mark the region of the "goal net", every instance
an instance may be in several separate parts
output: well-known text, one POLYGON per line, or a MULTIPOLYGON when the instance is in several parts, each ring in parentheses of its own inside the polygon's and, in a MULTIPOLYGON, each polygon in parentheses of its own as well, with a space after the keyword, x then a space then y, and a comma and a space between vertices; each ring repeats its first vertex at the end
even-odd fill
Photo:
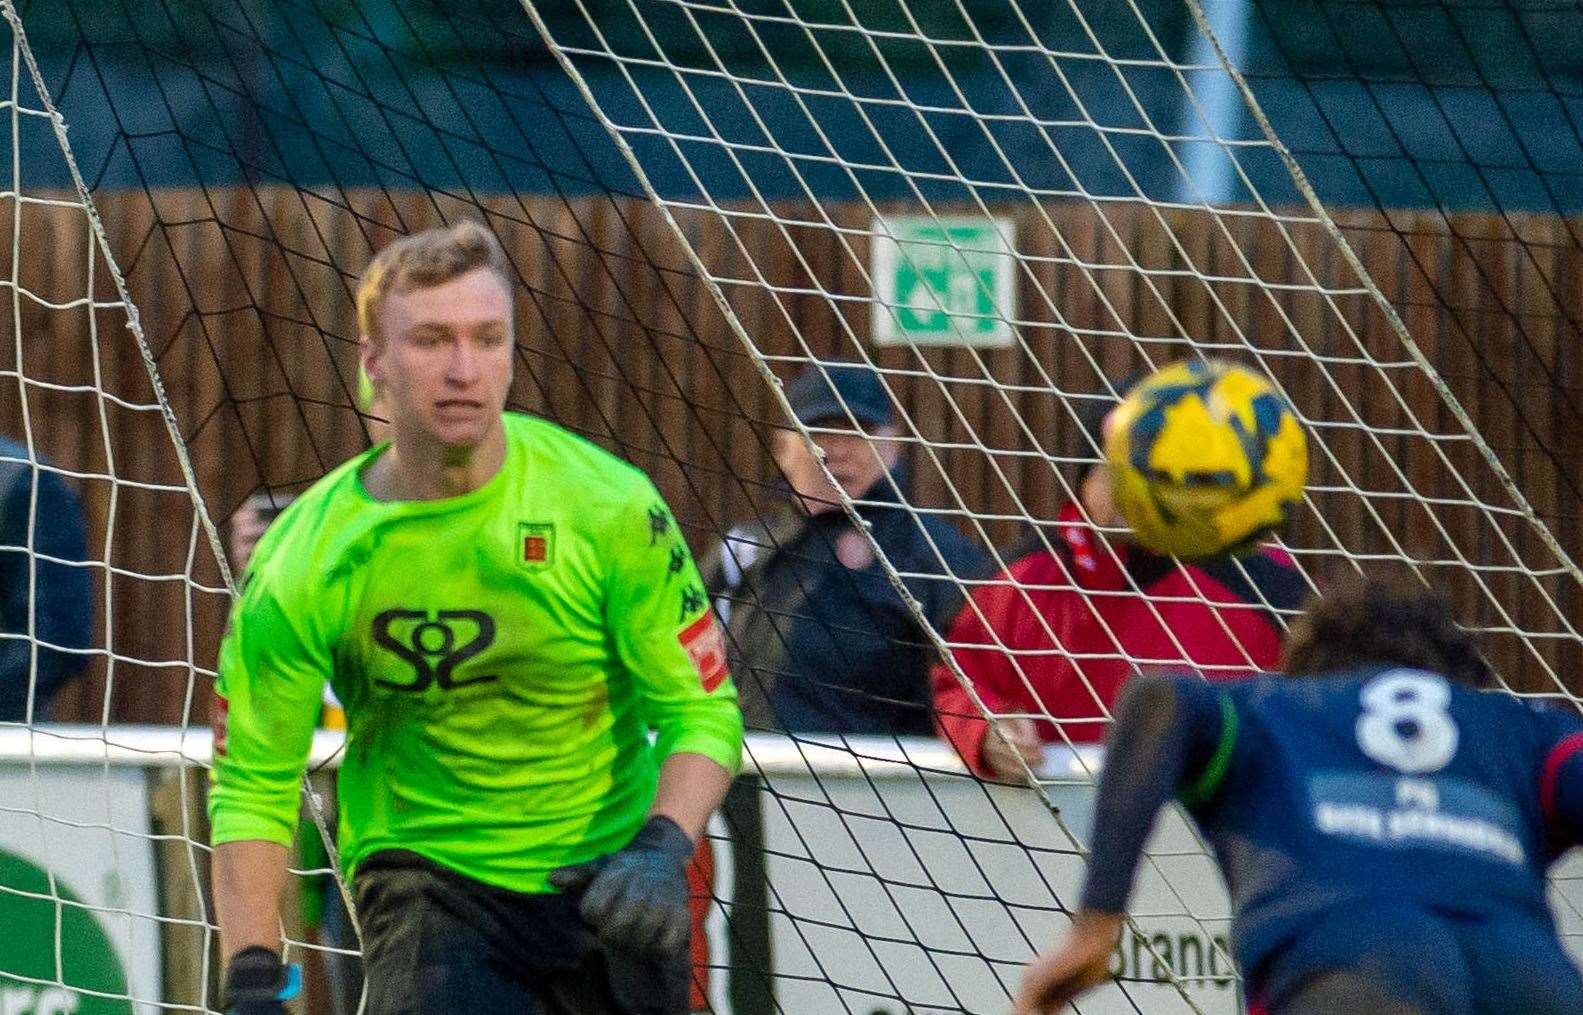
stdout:
MULTIPOLYGON (((849 684, 847 672, 738 670, 744 693, 772 703, 751 734, 745 769, 696 867, 695 1007, 723 1013, 1001 1012, 1023 962, 1064 928, 1080 887, 1097 756, 1094 723, 999 701, 954 662, 940 676, 969 719, 1035 720, 1056 731, 1043 760, 1005 784, 977 779, 930 729, 927 664, 960 647, 938 603, 1033 602, 1049 590, 997 573, 1028 552, 1060 553, 1056 522, 1097 453, 1084 423, 1130 374, 1195 354, 1235 359, 1271 375, 1306 424, 1312 449, 1309 492, 1278 544, 1311 588, 1349 572, 1404 571, 1452 595, 1511 694, 1576 702, 1580 430, 1576 290, 1583 273, 1583 70, 1574 51, 1583 15, 1563 4, 997 0, 638 0, 223 3, 0 0, 11 33, 10 182, 0 193, 11 341, 1 343, 0 468, 6 608, 0 662, 22 653, 22 710, 0 717, 0 911, 22 946, 0 949, 0 1011, 108 1012, 215 1009, 217 972, 203 798, 215 656, 234 579, 236 533, 376 438, 381 421, 358 402, 352 284, 374 251, 402 233, 466 217, 485 221, 504 242, 520 284, 514 408, 543 415, 608 447, 653 475, 700 559, 722 547, 737 569, 784 549, 763 531, 787 501, 780 459, 860 420, 809 429, 790 412, 785 383, 853 361, 875 370, 896 418, 898 466, 872 488, 835 496, 860 545, 799 544, 823 562, 811 578, 906 624, 911 697, 849 684), (908 729, 786 729, 773 690, 801 683, 829 700, 883 699, 908 729), (955 569, 935 536, 903 560, 870 527, 877 512, 900 513, 916 533, 953 529, 991 566, 955 569), (74 643, 48 603, 86 573, 93 621, 74 643), (61 545, 60 490, 82 507, 82 549, 61 545)), ((1081 1004, 1081 1012, 1238 1012, 1244 999, 1225 947, 1229 906, 1200 841, 1175 813, 1156 832, 1112 984, 1081 1004)), ((285 935, 309 973, 310 1011, 356 1010, 355 934, 334 928, 338 885, 321 845, 337 736, 317 744, 285 935)), ((767 598, 751 583, 711 589, 722 611, 757 609, 790 646, 811 630, 857 673, 868 616, 832 617, 808 594, 767 598)), ((1071 648, 1048 623, 1028 644, 993 645, 1019 687, 1052 656, 1152 672, 1182 662, 1182 646, 1071 648)), ((1568 942, 1583 942, 1583 891, 1564 870, 1553 903, 1568 942)), ((1076 596, 1101 627, 1105 596, 1143 596, 1128 588, 1076 596)), ((1277 628, 1291 610, 1254 596, 1277 628)), ((1245 645, 1232 671, 1268 665, 1245 645)))

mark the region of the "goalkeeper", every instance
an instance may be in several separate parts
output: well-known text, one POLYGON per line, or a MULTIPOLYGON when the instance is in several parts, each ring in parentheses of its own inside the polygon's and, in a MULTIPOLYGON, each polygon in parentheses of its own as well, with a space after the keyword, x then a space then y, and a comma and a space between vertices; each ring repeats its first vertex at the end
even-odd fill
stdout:
POLYGON ((393 438, 337 468, 288 507, 257 545, 221 651, 211 812, 216 909, 226 966, 227 1010, 240 1015, 279 1014, 296 978, 280 963, 279 908, 302 777, 325 681, 344 703, 349 731, 339 784, 342 862, 354 886, 365 955, 369 1013, 679 1013, 687 1007, 688 859, 740 760, 741 720, 719 637, 694 564, 667 508, 643 473, 548 422, 504 411, 515 353, 509 265, 496 239, 477 223, 411 235, 385 248, 365 271, 356 296, 364 366, 387 404, 393 438))

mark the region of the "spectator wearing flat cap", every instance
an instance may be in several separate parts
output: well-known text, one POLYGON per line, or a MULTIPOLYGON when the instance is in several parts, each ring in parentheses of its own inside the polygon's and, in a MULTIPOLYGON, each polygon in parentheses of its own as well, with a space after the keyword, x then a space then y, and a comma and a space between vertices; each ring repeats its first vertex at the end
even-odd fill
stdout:
MULTIPOLYGON (((1190 565, 1151 553, 1126 539, 1113 499, 1109 469, 1099 458, 1105 423, 1117 401, 1097 395, 1077 410, 1087 452, 1095 457, 1076 474, 1077 500, 1062 505, 1054 524, 1042 526, 1006 555, 1009 563, 993 581, 979 585, 947 633, 952 656, 988 712, 1002 716, 993 732, 956 674, 943 663, 935 667, 932 683, 940 731, 979 775, 1019 781, 1025 778, 1024 764, 1037 768, 1045 743, 1093 743, 1103 738, 1111 705, 1125 680, 1139 671, 1196 669, 1211 679, 1246 675, 1277 666, 1282 630, 1278 614, 1297 610, 1307 589, 1285 551, 1267 545, 1244 557, 1190 565)), ((1124 396, 1131 379, 1116 388, 1124 396)))
POLYGON ((787 385, 786 396, 798 421, 810 428, 836 483, 853 501, 870 534, 858 530, 797 430, 777 431, 771 451, 787 485, 787 497, 761 517, 734 527, 716 550, 703 558, 702 571, 725 628, 730 663, 749 728, 802 732, 917 734, 931 731, 928 674, 936 653, 930 638, 892 585, 874 548, 892 563, 934 629, 943 630, 962 603, 959 580, 983 576, 989 562, 957 528, 939 517, 910 512, 891 399, 880 377, 867 366, 844 364, 810 368, 787 385))

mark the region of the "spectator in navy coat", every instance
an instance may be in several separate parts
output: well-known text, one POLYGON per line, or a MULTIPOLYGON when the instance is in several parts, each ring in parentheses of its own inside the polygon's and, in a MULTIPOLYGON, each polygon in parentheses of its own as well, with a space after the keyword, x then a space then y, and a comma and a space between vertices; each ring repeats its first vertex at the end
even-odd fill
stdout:
POLYGON ((960 579, 983 576, 988 560, 949 520, 909 510, 891 398, 877 372, 863 365, 846 364, 810 369, 787 385, 787 395, 798 421, 811 428, 837 484, 853 499, 869 533, 858 530, 797 430, 778 431, 772 451, 789 488, 785 500, 759 518, 731 529, 723 543, 703 556, 702 573, 723 622, 731 666, 748 727, 799 732, 926 734, 932 729, 927 675, 937 652, 929 634, 892 585, 874 546, 893 564, 931 627, 944 629, 962 602, 960 579))
POLYGON ((92 635, 92 583, 87 558, 85 519, 79 497, 64 478, 15 441, 0 438, 0 637, 0 722, 40 722, 50 720, 54 695, 86 666, 92 635))

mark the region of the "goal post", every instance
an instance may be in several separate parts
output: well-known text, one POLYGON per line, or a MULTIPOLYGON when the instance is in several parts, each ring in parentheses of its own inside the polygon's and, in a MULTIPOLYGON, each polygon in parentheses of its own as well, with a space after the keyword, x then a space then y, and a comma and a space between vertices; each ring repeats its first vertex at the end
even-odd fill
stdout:
MULTIPOLYGON (((472 0, 466 3, 120 4, 0 5, 13 46, 0 224, 12 226, 0 278, 11 334, 0 346, 0 432, 26 449, 0 462, 63 481, 82 499, 96 602, 85 670, 53 700, 56 723, 0 719, 0 919, 24 928, 25 953, 0 950, 0 1008, 97 1013, 214 1010, 218 975, 203 804, 214 659, 233 585, 226 522, 250 496, 294 493, 367 444, 380 424, 358 405, 352 285, 373 252, 400 234, 467 217, 500 236, 519 284, 514 408, 543 414, 637 463, 653 476, 700 557, 785 494, 772 453, 779 432, 813 445, 783 389, 796 374, 855 361, 872 366, 897 412, 907 482, 882 491, 914 517, 945 520, 1003 567, 1027 535, 1039 546, 1096 451, 1080 420, 1130 373, 1195 354, 1237 359, 1272 376, 1308 428, 1312 455, 1309 493, 1279 541, 1312 588, 1347 572, 1403 569, 1450 593, 1512 694, 1577 703, 1580 430, 1574 294, 1583 272, 1583 134, 1574 79, 1553 41, 1583 34, 1583 15, 1546 4, 1507 11, 1459 4, 842 0, 472 0)), ((1055 744, 1021 787, 977 780, 939 738, 753 732, 742 784, 711 830, 716 863, 697 989, 706 1010, 733 1014, 1000 1011, 1024 961, 1064 927, 1080 887, 1098 750, 1055 744)), ((1114 983, 1082 1012, 1232 1012, 1244 1001, 1226 950, 1229 903, 1192 828, 1174 811, 1152 841, 1114 983)), ((877 567, 938 655, 952 647, 913 592, 931 582, 1031 595, 1008 578, 918 574, 870 541, 877 567)), ((1575 864, 1554 879, 1555 911, 1570 946, 1583 950, 1583 894, 1575 864)), ((48 517, 29 506, 17 545, 0 545, 37 584, 48 517)), ((317 970, 342 946, 292 924, 291 953, 317 970)), ((0 639, 49 653, 35 615, 0 639)), ((339 735, 320 733, 309 769, 334 770, 339 735)), ((295 892, 330 873, 315 863, 293 872, 295 892)), ((1137 671, 1170 661, 1109 654, 1137 671)))

